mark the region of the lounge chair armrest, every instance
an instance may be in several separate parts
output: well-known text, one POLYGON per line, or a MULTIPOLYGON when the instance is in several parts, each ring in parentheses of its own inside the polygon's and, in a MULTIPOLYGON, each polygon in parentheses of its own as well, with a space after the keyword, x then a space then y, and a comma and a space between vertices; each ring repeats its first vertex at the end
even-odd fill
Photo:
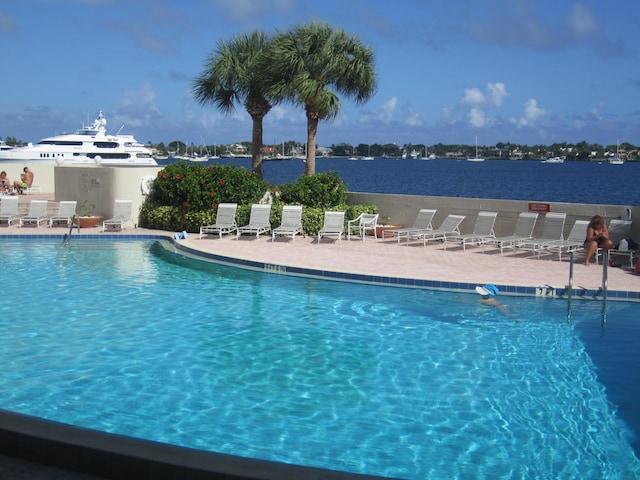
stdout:
POLYGON ((348 220, 347 225, 348 223, 348 227, 351 227, 352 224, 358 223, 358 226, 360 222, 362 217, 362 214, 359 215, 359 216, 351 220, 348 220))

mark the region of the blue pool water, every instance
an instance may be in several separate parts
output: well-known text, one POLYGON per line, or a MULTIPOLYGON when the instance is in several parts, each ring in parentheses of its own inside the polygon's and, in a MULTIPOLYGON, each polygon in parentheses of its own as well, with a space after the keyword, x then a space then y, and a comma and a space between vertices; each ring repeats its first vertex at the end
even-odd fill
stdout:
POLYGON ((223 453, 356 472, 411 479, 446 478, 640 478, 640 463, 632 447, 638 433, 638 354, 627 348, 640 340, 637 322, 640 305, 610 301, 604 328, 600 302, 576 301, 569 314, 566 301, 507 297, 514 319, 479 304, 476 295, 338 283, 258 273, 194 261, 167 252, 154 242, 108 242, 0 241, 9 281, 4 282, 0 316, 1 408, 105 431, 223 453))

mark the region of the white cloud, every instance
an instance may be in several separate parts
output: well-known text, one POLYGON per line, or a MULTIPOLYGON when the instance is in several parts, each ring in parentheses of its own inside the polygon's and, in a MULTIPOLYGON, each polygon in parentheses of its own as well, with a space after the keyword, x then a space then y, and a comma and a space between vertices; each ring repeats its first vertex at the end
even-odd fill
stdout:
POLYGON ((524 107, 524 115, 517 120, 516 123, 521 126, 531 126, 536 123, 539 118, 547 113, 546 111, 538 106, 536 99, 530 99, 525 102, 524 107))
POLYGON ((481 128, 486 126, 488 122, 484 111, 478 108, 472 108, 468 114, 469 120, 472 126, 476 127, 481 128))
POLYGON ((394 96, 384 103, 382 104, 381 108, 381 112, 380 119, 389 122, 392 118, 392 117, 397 105, 397 97, 394 96))
POLYGON ((571 30, 579 37, 587 37, 598 31, 599 27, 592 14, 591 9, 579 3, 575 3, 572 8, 569 20, 571 30))
POLYGON ((288 113, 286 109, 278 105, 274 105, 271 109, 265 119, 272 123, 280 121, 286 119, 288 115, 288 113))
POLYGON ((486 110, 501 106, 504 98, 507 96, 507 91, 504 83, 496 82, 498 83, 487 83, 484 92, 481 88, 475 87, 465 89, 462 99, 460 101, 460 105, 470 107, 466 114, 469 122, 473 127, 478 128, 487 127, 495 123, 487 115, 486 110))
POLYGON ((463 104, 473 105, 477 105, 481 104, 485 102, 485 97, 479 88, 473 87, 475 88, 465 89, 464 94, 462 101, 463 104))
POLYGON ((501 106, 503 98, 506 97, 507 94, 505 85, 502 83, 489 83, 487 86, 487 90, 492 104, 496 106, 501 106))
POLYGON ((404 117, 404 123, 412 127, 419 127, 423 125, 422 116, 418 113, 413 113, 404 117))

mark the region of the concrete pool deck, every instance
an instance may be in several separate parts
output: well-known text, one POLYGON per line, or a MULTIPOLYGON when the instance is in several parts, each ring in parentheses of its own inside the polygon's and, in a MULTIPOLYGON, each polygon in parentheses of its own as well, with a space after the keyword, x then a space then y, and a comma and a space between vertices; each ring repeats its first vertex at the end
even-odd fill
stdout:
MULTIPOLYGON (((460 290, 466 290, 469 285, 492 283, 511 287, 512 294, 524 293, 526 288, 552 286, 559 296, 569 283, 570 262, 567 253, 560 262, 556 254, 545 254, 538 258, 529 252, 507 251, 502 256, 499 249, 492 246, 468 248, 464 251, 460 245, 449 242, 445 251, 443 242, 430 242, 424 247, 421 241, 398 244, 396 240, 367 237, 365 241, 358 239, 345 240, 323 239, 321 244, 317 244, 317 237, 278 238, 274 243, 267 235, 257 238, 245 235, 237 239, 233 236, 220 238, 210 235, 201 239, 197 234, 190 234, 186 240, 178 240, 181 244, 208 254, 269 264, 276 270, 278 266, 289 266, 326 272, 340 272, 370 277, 384 284, 378 277, 388 277, 401 280, 387 284, 411 284, 410 279, 429 281, 437 288, 460 290)), ((578 291, 596 292, 602 287, 603 265, 584 265, 584 254, 577 253, 573 268, 573 287, 578 291)), ((627 292, 630 300, 640 299, 640 277, 632 274, 630 268, 616 268, 608 267, 608 291, 627 292)), ((627 258, 618 257, 615 262, 621 262, 627 258)))
MULTIPOLYGON (((394 239, 378 239, 368 236, 365 241, 355 237, 350 240, 323 239, 321 244, 317 244, 317 237, 296 236, 295 240, 281 236, 272 243, 270 235, 254 236, 244 235, 237 239, 235 235, 225 236, 209 235, 200 239, 198 233, 190 233, 186 239, 177 241, 183 247, 234 263, 254 262, 267 266, 264 270, 276 273, 296 269, 320 272, 321 276, 330 279, 340 279, 341 274, 351 274, 351 278, 368 278, 375 283, 395 285, 440 288, 462 291, 472 289, 475 284, 493 283, 503 287, 501 294, 529 294, 538 287, 553 287, 541 293, 545 296, 564 296, 569 283, 570 263, 568 254, 563 254, 561 262, 556 253, 542 255, 538 258, 529 251, 513 251, 507 248, 502 256, 499 248, 489 245, 483 248, 475 246, 469 247, 464 251, 459 243, 449 242, 445 251, 443 242, 429 242, 424 247, 421 241, 399 243, 394 239), (394 280, 386 280, 379 277, 387 277, 394 280)), ((640 302, 640 277, 630 271, 628 257, 617 256, 614 260, 623 267, 607 269, 609 297, 640 302)), ((573 285, 576 295, 598 298, 603 284, 603 267, 594 263, 588 266, 584 265, 584 253, 577 252, 573 267, 573 285)), ((174 233, 137 228, 127 228, 124 232, 104 233, 100 227, 76 230, 72 234, 103 236, 164 236, 172 239, 174 233)), ((63 228, 5 226, 0 226, 0 236, 64 235, 67 231, 63 228)), ((20 198, 25 204, 38 196, 31 195, 20 198)))
MULTIPOLYGON (((297 236, 295 241, 281 236, 273 243, 269 234, 257 238, 245 234, 238 240, 235 235, 227 236, 208 235, 200 239, 198 233, 190 233, 187 239, 177 241, 183 246, 213 256, 265 264, 271 267, 268 271, 277 272, 283 267, 349 274, 365 277, 387 277, 396 279, 393 284, 407 285, 412 280, 420 281, 418 287, 427 284, 436 288, 464 290, 470 285, 488 283, 510 287, 501 294, 526 294, 538 287, 552 286, 557 296, 562 296, 569 283, 570 264, 568 254, 564 254, 560 262, 556 253, 541 255, 539 259, 529 251, 512 251, 506 248, 503 256, 495 246, 469 247, 464 251, 458 243, 449 242, 446 251, 442 242, 429 242, 424 247, 421 241, 399 243, 394 239, 377 239, 368 236, 365 241, 353 237, 349 240, 324 239, 319 246, 316 237, 297 236)), ((640 301, 640 277, 632 274, 627 257, 615 256, 615 262, 622 264, 621 268, 608 268, 608 292, 620 292, 616 298, 640 301)), ((573 286, 576 293, 586 297, 596 297, 603 284, 603 265, 584 265, 584 253, 577 252, 573 268, 573 286)), ((18 228, 15 224, 9 227, 0 225, 0 235, 64 235, 67 231, 61 227, 50 229, 46 226, 18 228)), ((79 230, 82 235, 138 235, 142 236, 155 235, 174 237, 172 232, 132 228, 116 233, 103 233, 100 227, 79 230)), ((21 213, 26 213, 30 201, 34 199, 48 199, 54 205, 51 194, 20 196, 21 213)), ((75 228, 73 234, 79 233, 75 228)))

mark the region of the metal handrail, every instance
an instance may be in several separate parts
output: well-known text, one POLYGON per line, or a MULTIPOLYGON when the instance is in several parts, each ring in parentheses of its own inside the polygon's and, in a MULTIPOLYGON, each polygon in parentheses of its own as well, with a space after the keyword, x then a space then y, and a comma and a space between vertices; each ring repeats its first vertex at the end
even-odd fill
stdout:
MULTIPOLYGON (((76 221, 77 216, 75 213, 71 218, 71 220, 68 233, 64 235, 63 240, 63 244, 67 244, 70 240, 72 234, 74 222, 76 221)), ((78 232, 80 231, 79 220, 78 218, 78 232)))
POLYGON ((603 298, 602 323, 605 324, 606 322, 606 308, 608 293, 608 276, 609 256, 609 252, 605 250, 603 257, 603 263, 602 284, 603 298))
POLYGON ((569 279, 568 290, 567 321, 570 322, 571 320, 571 304, 572 300, 573 282, 573 277, 574 255, 574 251, 570 251, 569 268, 569 279))

